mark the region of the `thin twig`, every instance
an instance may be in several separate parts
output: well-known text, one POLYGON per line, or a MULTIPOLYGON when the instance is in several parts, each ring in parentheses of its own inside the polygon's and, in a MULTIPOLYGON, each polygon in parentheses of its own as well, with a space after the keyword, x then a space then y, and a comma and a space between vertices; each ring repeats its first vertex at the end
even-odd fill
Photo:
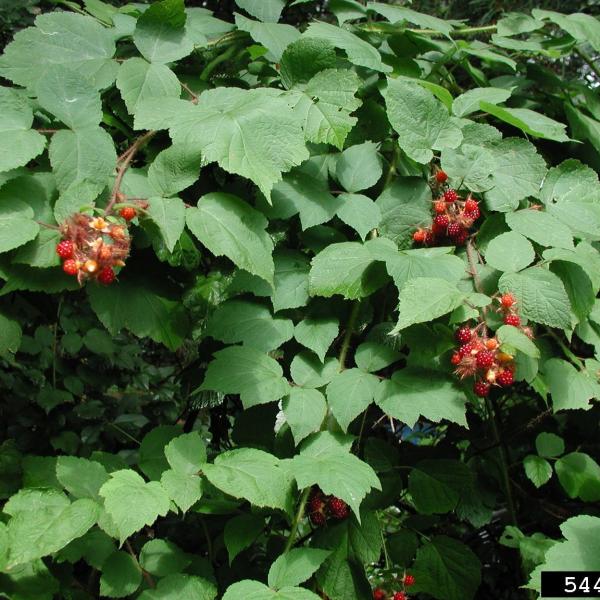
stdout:
POLYGON ((198 95, 194 93, 188 85, 183 82, 179 81, 182 88, 183 89, 190 95, 190 100, 193 104, 197 104, 198 102, 198 95))
POLYGON ((155 588, 155 583, 151 575, 146 570, 142 568, 128 539, 127 541, 126 539, 125 544, 129 553, 135 561, 136 565, 141 572, 143 576, 146 580, 150 588, 155 588))
POLYGON ((290 532, 284 551, 285 554, 292 548, 295 540, 298 529, 299 524, 304 516, 305 508, 307 503, 311 488, 309 486, 303 490, 298 507, 298 509, 294 517, 291 527, 290 532))
POLYGON ((39 128, 35 130, 39 133, 46 134, 54 134, 62 130, 57 129, 53 129, 39 128))
POLYGON ((359 313, 361 303, 360 300, 356 300, 353 305, 346 330, 339 353, 339 370, 342 371, 345 369, 345 364, 351 340, 359 313))

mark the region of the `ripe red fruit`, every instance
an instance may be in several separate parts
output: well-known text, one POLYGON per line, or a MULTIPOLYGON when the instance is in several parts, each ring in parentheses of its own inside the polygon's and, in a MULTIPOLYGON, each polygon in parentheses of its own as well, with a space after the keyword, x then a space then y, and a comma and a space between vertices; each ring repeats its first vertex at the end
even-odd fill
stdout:
POLYGON ((474 346, 472 343, 468 343, 461 346, 458 351, 460 356, 462 357, 472 354, 470 353, 474 350, 474 346))
POLYGON ((516 303, 516 300, 514 296, 510 293, 506 293, 501 296, 500 301, 502 306, 506 308, 510 308, 512 306, 516 303))
POLYGON ((336 497, 332 497, 328 503, 328 508, 333 518, 340 520, 347 518, 349 515, 349 509, 347 504, 342 500, 336 497))
POLYGON ((384 600, 386 599, 386 595, 385 591, 380 588, 376 588, 373 592, 373 600, 384 600))
POLYGON ((444 214, 440 214, 435 217, 433 222, 436 227, 444 229, 449 225, 450 221, 448 216, 444 214))
POLYGON ((434 203, 434 210, 437 214, 441 214, 445 213, 446 209, 446 205, 444 201, 443 200, 439 201, 439 200, 434 203))
POLYGON ((419 229, 413 233, 413 240, 418 243, 422 243, 425 241, 426 237, 426 232, 423 230, 419 229))
POLYGON ((319 527, 323 526, 326 522, 326 518, 324 513, 322 512, 312 512, 309 517, 311 521, 314 526, 319 527))
POLYGON ((393 597, 393 600, 406 600, 407 598, 406 594, 403 592, 396 592, 393 597))
POLYGON ((464 213, 464 217, 472 221, 476 221, 481 215, 479 208, 477 208, 472 211, 465 211, 464 213))
POLYGON ((449 203, 451 203, 455 202, 458 198, 459 197, 456 191, 452 189, 448 189, 444 194, 444 200, 449 203))
POLYGON ((102 269, 98 275, 98 281, 104 285, 109 285, 114 282, 115 278, 115 274, 112 268, 107 266, 102 269))
POLYGON ((460 353, 456 352, 454 352, 450 360, 452 365, 457 366, 461 361, 461 357, 460 353))
POLYGON ((119 213, 126 221, 130 221, 135 217, 137 213, 134 207, 123 207, 119 212, 119 213))
POLYGON ((448 175, 442 170, 441 170, 436 173, 435 178, 438 183, 442 184, 446 182, 448 178, 448 175))
POLYGON ((464 209, 467 213, 468 212, 474 211, 478 209, 479 205, 477 201, 471 198, 468 198, 465 202, 464 209))
POLYGON ((512 370, 503 370, 496 378, 496 382, 503 387, 511 386, 514 382, 514 376, 512 370))
POLYGON ((451 223, 448 227, 447 232, 449 237, 454 238, 458 237, 464 230, 463 229, 458 223, 451 223))
POLYGON ((56 248, 56 252, 60 258, 64 260, 72 258, 74 253, 74 245, 72 241, 68 240, 63 240, 57 244, 56 248))
POLYGON ((474 393, 479 397, 485 397, 489 394, 490 388, 490 384, 483 381, 478 381, 474 383, 473 389, 474 393))
POLYGON ((472 340, 472 330, 468 327, 464 326, 455 331, 455 339, 461 344, 465 344, 472 340))
POLYGON ((433 244, 435 241, 434 233, 430 230, 426 230, 425 235, 425 239, 424 243, 427 245, 433 244))
POLYGON ((513 314, 509 314, 504 317, 504 323, 507 325, 511 325, 515 327, 519 327, 521 323, 520 318, 518 315, 513 314))
POLYGON ((79 268, 76 260, 70 259, 69 259, 64 262, 62 267, 64 272, 67 274, 72 276, 77 275, 79 268))
POLYGON ((414 585, 415 581, 415 577, 413 575, 407 574, 406 574, 403 581, 405 586, 411 587, 410 586, 414 585))
POLYGON ((455 244, 458 245, 464 244, 467 240, 469 236, 468 232, 466 230, 462 230, 459 234, 459 235, 454 238, 455 244))
POLYGON ((481 350, 476 356, 476 364, 478 368, 482 369, 486 369, 490 367, 494 362, 494 353, 488 350, 481 350))

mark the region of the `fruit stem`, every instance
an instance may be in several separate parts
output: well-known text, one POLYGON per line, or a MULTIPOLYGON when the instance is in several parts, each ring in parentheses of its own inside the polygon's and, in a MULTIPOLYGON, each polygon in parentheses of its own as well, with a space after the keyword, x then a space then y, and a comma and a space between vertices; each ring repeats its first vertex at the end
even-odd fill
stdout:
POLYGON ((311 488, 307 486, 303 491, 300 500, 297 511, 294 517, 291 527, 289 536, 287 540, 286 545, 284 549, 284 553, 287 553, 292 547, 296 538, 297 533, 299 524, 302 519, 304 515, 305 509, 309 496, 311 488))
POLYGON ((361 302, 359 300, 355 301, 351 311, 339 354, 339 370, 340 372, 344 370, 347 356, 351 340, 359 313, 361 302))

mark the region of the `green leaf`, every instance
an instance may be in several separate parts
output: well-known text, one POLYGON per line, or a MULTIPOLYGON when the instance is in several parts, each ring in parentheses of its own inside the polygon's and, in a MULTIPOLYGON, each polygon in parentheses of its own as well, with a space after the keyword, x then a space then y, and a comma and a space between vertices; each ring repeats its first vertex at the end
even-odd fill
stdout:
POLYGON ((0 119, 0 172, 7 171, 26 165, 29 161, 36 157, 44 150, 46 143, 44 136, 30 128, 33 122, 33 113, 25 98, 12 89, 0 87, 0 104, 2 108, 0 119))
POLYGON ((579 12, 567 15, 558 12, 538 9, 535 7, 532 11, 533 18, 541 20, 546 18, 555 23, 578 41, 590 43, 596 51, 600 51, 600 27, 596 18, 590 15, 579 12))
POLYGON ((537 243, 543 246, 549 247, 549 246, 568 249, 573 249, 573 240, 572 235, 568 227, 562 223, 553 215, 543 211, 528 209, 506 214, 506 222, 511 229, 527 237, 537 243))
POLYGON ((181 86, 174 72, 164 64, 150 63, 140 57, 134 57, 126 60, 120 65, 117 75, 116 84, 130 114, 134 114, 139 103, 149 98, 179 98, 181 93, 181 86))
POLYGON ((310 434, 319 430, 327 414, 327 406, 325 398, 321 392, 315 389, 306 389, 299 387, 291 387, 288 395, 283 400, 282 406, 286 421, 290 427, 296 446, 310 434))
POLYGON ((82 130, 96 127, 102 119, 102 109, 100 95, 89 80, 80 74, 62 65, 57 65, 48 69, 39 79, 36 86, 36 91, 41 107, 52 114, 70 128, 76 130, 82 130))
POLYGON ((409 8, 377 2, 367 2, 367 9, 379 13, 392 23, 396 23, 404 20, 425 29, 432 29, 445 35, 449 35, 453 29, 453 25, 449 22, 429 14, 420 13, 409 8))
POLYGON ((534 358, 539 358, 540 354, 539 350, 533 341, 519 329, 510 325, 503 325, 497 330, 496 334, 501 344, 506 344, 528 356, 534 358))
POLYGON ((0 253, 8 251, 23 245, 36 237, 40 228, 38 224, 33 220, 34 216, 34 211, 26 204, 22 201, 15 198, 8 201, 6 199, 0 203, 0 253))
POLYGON ((209 90, 201 94, 197 105, 181 100, 170 100, 166 112, 164 100, 151 99, 141 104, 136 119, 136 126, 153 126, 154 120, 145 117, 160 116, 159 126, 169 129, 174 143, 188 143, 198 149, 206 162, 216 161, 224 169, 252 180, 268 199, 274 184, 281 179, 281 174, 309 158, 300 121, 279 92, 273 89, 263 88, 248 90, 228 87, 209 90), (139 113, 146 116, 138 121, 139 113), (237 152, 230 152, 231 148, 238 148, 237 152))
POLYGON ((548 461, 536 455, 528 455, 523 459, 523 464, 525 472, 530 481, 538 488, 548 482, 552 476, 552 467, 548 461))
POLYGON ((347 299, 356 299, 369 296, 385 283, 385 273, 382 265, 375 261, 367 245, 356 242, 332 243, 312 259, 309 280, 309 290, 311 295, 330 297, 339 293, 347 299))
POLYGON ((274 265, 272 256, 273 242, 265 230, 267 222, 264 216, 236 196, 222 193, 210 193, 200 198, 197 208, 186 209, 186 222, 193 234, 216 256, 225 255, 239 267, 264 279, 273 284, 274 265))
POLYGON ((359 345, 356 349, 354 357, 357 366, 361 369, 368 372, 376 372, 381 370, 399 360, 401 356, 393 347, 375 342, 368 341, 359 345))
MULTIPOLYGON (((377 204, 367 197, 361 194, 349 194, 345 193, 338 196, 339 200, 345 202, 337 212, 338 217, 345 223, 357 231, 363 241, 369 232, 377 227, 381 220, 381 212, 377 204)), ((337 162, 339 167, 340 161, 337 162)))
MULTIPOLYGON (((64 547, 70 542, 86 533, 97 521, 99 509, 98 504, 88 499, 80 499, 70 503, 45 503, 46 498, 40 498, 40 504, 37 510, 27 510, 14 515, 8 522, 9 552, 7 567, 9 569, 56 552, 64 547)), ((46 495, 50 492, 41 492, 46 495)))
POLYGON ((378 394, 375 401, 385 413, 405 423, 410 427, 414 426, 420 415, 434 422, 439 422, 444 419, 457 423, 466 427, 465 406, 466 399, 453 380, 444 374, 415 368, 406 368, 395 372, 391 379, 383 381, 379 387, 378 394))
POLYGON ((301 352, 293 358, 290 368, 290 373, 295 384, 302 387, 311 388, 318 388, 323 386, 330 382, 334 376, 339 370, 339 363, 337 359, 332 357, 326 358, 324 362, 319 360, 315 354, 310 352, 301 352))
MULTIPOLYGON (((49 155, 58 188, 61 192, 66 192, 73 184, 84 182, 92 186, 97 195, 108 183, 111 175, 115 168, 117 157, 113 141, 109 134, 100 127, 92 127, 84 130, 72 131, 60 131, 53 135, 49 149, 49 155)), ((84 199, 79 198, 76 202, 77 208, 86 203, 84 199)))
POLYGON ((143 473, 151 480, 159 480, 163 471, 167 470, 170 466, 165 455, 165 447, 174 439, 181 435, 182 431, 180 427, 173 425, 163 425, 154 428, 145 435, 140 445, 138 464, 143 473))
POLYGON ((203 382, 200 389, 217 391, 227 394, 239 394, 245 408, 278 400, 287 394, 289 390, 289 386, 283 375, 282 368, 275 360, 266 354, 249 346, 231 346, 214 354, 214 359, 209 365, 203 382), (231 365, 236 365, 235 371, 231 369, 231 365))
POLYGON ((264 22, 271 22, 276 23, 279 19, 282 11, 285 5, 285 0, 235 0, 237 5, 253 16, 264 22))
POLYGON ((412 247, 412 235, 417 226, 431 224, 431 190, 426 181, 421 178, 413 177, 400 177, 384 190, 375 202, 380 208, 382 216, 378 229, 380 235, 389 238, 402 248, 412 247))
POLYGON ((293 337, 294 333, 294 326, 292 320, 281 317, 274 317, 266 306, 254 302, 233 299, 221 304, 213 314, 207 325, 206 333, 214 338, 229 344, 241 343, 264 352, 274 350, 293 337))
POLYGON ((535 322, 544 324, 554 327, 568 329, 571 325, 570 302, 562 282, 556 275, 541 267, 534 266, 518 273, 505 273, 500 279, 498 286, 502 293, 511 292, 518 298, 521 315, 535 322))
POLYGON ((381 485, 375 473, 371 467, 349 452, 346 444, 333 434, 326 432, 316 434, 304 443, 300 453, 289 462, 290 472, 295 478, 300 489, 314 485, 318 485, 325 494, 329 494, 339 497, 347 503, 359 519, 359 505, 371 488, 381 489, 381 485))
POLYGON ((146 210, 147 214, 157 226, 161 234, 166 247, 171 252, 173 251, 182 234, 185 227, 186 216, 184 203, 178 198, 169 198, 153 197, 148 199, 148 206, 146 210))
MULTIPOLYGON (((350 115, 361 106, 361 100, 355 97, 360 85, 360 80, 354 71, 346 69, 326 69, 315 74, 305 86, 298 86, 289 91, 287 95, 288 101, 297 116, 303 123, 305 138, 310 142, 331 144, 341 150, 349 133, 357 122, 357 118, 350 115)), ((316 42, 308 37, 298 42, 316 42)))
POLYGON ((418 549, 416 559, 413 568, 418 585, 418 591, 422 591, 439 600, 470 600, 475 597, 481 581, 481 564, 477 556, 469 547, 458 541, 443 535, 438 535, 418 549))
POLYGON ((556 358, 552 358, 544 363, 544 378, 550 390, 554 411, 582 409, 587 410, 591 407, 589 401, 600 396, 600 386, 591 374, 585 371, 579 371, 569 362, 556 358))
POLYGON ((461 144, 462 134, 460 129, 451 118, 446 108, 432 93, 413 81, 402 78, 388 80, 387 88, 383 94, 386 102, 387 114, 391 124, 398 135, 398 141, 400 146, 409 157, 420 163, 427 163, 433 158, 433 150, 442 150, 446 148, 456 148, 461 144))
POLYGON ((538 455, 547 458, 555 458, 563 454, 565 450, 565 444, 563 438, 555 434, 546 432, 542 432, 536 437, 535 444, 538 455))
POLYGON ((166 197, 172 196, 189 187, 198 180, 201 163, 201 154, 195 149, 184 144, 178 144, 169 147, 159 153, 150 166, 148 172, 148 183, 166 197))
POLYGON ((223 537, 228 554, 230 565, 239 553, 252 545, 257 539, 263 531, 265 524, 264 518, 251 514, 244 514, 233 517, 225 524, 223 537))
POLYGON ((600 253, 587 242, 580 242, 574 251, 550 248, 544 251, 542 255, 545 260, 550 262, 557 261, 572 263, 579 266, 589 278, 594 289, 596 290, 600 288, 600 253))
POLYGON ((405 286, 401 289, 399 297, 399 320, 391 334, 396 334, 403 329, 413 324, 430 321, 450 312, 459 306, 466 296, 454 285, 443 279, 426 277, 418 277, 408 281, 405 286))
POLYGON ((100 463, 83 458, 72 456, 59 456, 57 459, 56 474, 57 478, 63 487, 72 495, 76 498, 89 498, 93 500, 100 500, 99 493, 100 488, 108 479, 108 475, 104 467, 100 463))
POLYGON ((24 264, 38 268, 44 268, 55 267, 60 264, 60 260, 56 252, 56 246, 60 241, 61 236, 59 231, 51 229, 41 229, 38 235, 34 240, 19 248, 13 258, 13 263, 24 264))
POLYGON ((345 51, 350 62, 356 65, 366 67, 375 71, 386 73, 392 70, 388 65, 384 64, 378 51, 370 44, 349 31, 325 22, 312 22, 302 36, 323 39, 335 47, 345 51))
POLYGON ((274 591, 265 585, 257 581, 249 580, 244 580, 233 584, 227 588, 222 600, 318 600, 319 596, 306 589, 297 587, 285 587, 278 591, 274 591))
POLYGON ((134 593, 138 588, 142 580, 142 572, 139 567, 135 558, 126 552, 122 551, 117 551, 107 558, 105 562, 102 566, 102 574, 100 578, 100 595, 114 598, 120 598, 128 596, 134 593))
POLYGON ((585 502, 598 502, 600 499, 600 465, 591 457, 588 454, 579 452, 572 452, 558 459, 555 464, 555 469, 559 480, 563 488, 567 493, 570 498, 579 498, 585 502))
POLYGON ((150 282, 142 284, 133 278, 125 278, 117 284, 112 284, 110 288, 97 285, 86 286, 92 308, 100 320, 113 336, 123 329, 127 329, 139 337, 148 337, 172 350, 178 348, 182 343, 187 331, 187 320, 181 304, 167 297, 162 290, 152 288, 150 282))
POLYGON ((39 15, 35 21, 35 27, 29 27, 17 33, 0 58, 0 74, 18 85, 33 88, 39 79, 54 65, 63 65, 69 69, 89 78, 97 89, 107 88, 113 83, 118 65, 111 59, 115 52, 115 39, 112 31, 99 23, 96 19, 71 12, 56 11, 39 15))
POLYGON ((348 21, 362 19, 366 17, 366 10, 364 6, 356 0, 333 0, 328 3, 328 8, 336 17, 339 25, 341 25, 348 21))
POLYGON ((192 40, 186 34, 185 26, 186 18, 184 0, 161 0, 152 4, 138 19, 133 36, 133 41, 140 52, 149 62, 167 63, 176 61, 190 54, 194 47, 192 40))
POLYGON ((170 504, 168 496, 159 483, 154 481, 147 483, 134 471, 129 469, 121 469, 110 474, 110 479, 100 488, 100 494, 104 499, 104 505, 107 512, 116 526, 121 543, 131 535, 146 526, 152 525, 159 516, 165 516, 169 510, 170 504))
POLYGON ((327 351, 339 333, 339 321, 334 318, 313 318, 307 317, 298 323, 294 329, 294 338, 301 344, 314 352, 323 363, 327 351))
POLYGON ((8 318, 0 312, 0 356, 5 356, 9 353, 16 353, 21 343, 22 335, 22 330, 20 324, 16 321, 8 318))
POLYGON ((575 159, 567 159, 549 170, 545 179, 539 196, 541 201, 548 206, 560 201, 569 202, 581 199, 585 201, 597 198, 600 192, 599 188, 598 175, 594 170, 575 159))
POLYGON ((170 499, 185 513, 202 497, 204 488, 202 479, 196 475, 191 475, 172 469, 166 469, 160 477, 160 483, 162 487, 167 493, 170 499))
POLYGON ((306 305, 309 299, 309 277, 310 265, 308 260, 302 253, 283 250, 276 250, 273 256, 275 272, 274 273, 274 288, 271 296, 274 312, 290 308, 297 308, 306 305))
POLYGON ((280 72, 282 81, 288 89, 298 83, 307 83, 321 71, 334 68, 337 63, 335 48, 325 39, 303 37, 288 46, 281 57, 280 72))
POLYGON ((370 188, 378 182, 382 174, 382 166, 381 159, 377 151, 377 144, 370 142, 366 142, 362 144, 352 146, 344 151, 337 160, 336 165, 336 177, 347 192, 355 193, 370 188))
POLYGON ((570 300, 572 310, 579 322, 583 322, 593 309, 596 298, 597 291, 593 287, 590 278, 586 273, 583 268, 570 262, 554 261, 551 266, 551 270, 560 277, 564 285, 570 300))
POLYGON ((235 23, 239 30, 248 32, 253 39, 268 49, 267 58, 275 62, 279 62, 285 49, 292 43, 300 38, 300 33, 295 27, 285 24, 279 24, 275 22, 269 23, 265 23, 249 19, 239 14, 235 14, 235 23))
POLYGON ((505 89, 493 87, 482 87, 470 90, 460 95, 453 101, 452 108, 452 112, 458 117, 464 117, 481 110, 480 102, 484 101, 489 104, 500 104, 507 100, 511 95, 511 91, 505 89))
POLYGON ((345 433, 352 421, 366 409, 374 399, 379 385, 379 380, 376 376, 358 369, 350 368, 338 373, 327 386, 327 402, 332 413, 345 433))
POLYGON ((580 515, 566 520, 560 527, 565 540, 559 542, 550 547, 545 554, 543 562, 531 574, 530 582, 525 586, 539 592, 541 588, 541 575, 542 571, 587 570, 591 571, 600 569, 600 518, 588 515, 580 515))
POLYGON ((275 456, 257 449, 247 448, 241 448, 221 453, 216 458, 213 464, 204 464, 203 473, 212 485, 231 496, 248 500, 253 506, 274 508, 288 511, 291 497, 291 483, 288 474, 275 456))
POLYGON ((197 474, 201 467, 206 461, 206 448, 204 443, 198 432, 194 431, 176 437, 167 444, 164 449, 164 453, 167 460, 172 469, 182 474, 193 475, 197 474))
POLYGON ((497 33, 501 36, 510 36, 537 30, 544 26, 543 22, 524 13, 516 12, 510 12, 497 21, 497 33))
POLYGON ((147 542, 142 548, 139 557, 140 566, 146 571, 157 576, 162 577, 180 572, 190 564, 191 560, 188 554, 183 551, 175 544, 167 540, 161 539, 154 539, 147 542))
POLYGON ((513 231, 498 235, 490 241, 485 251, 485 255, 486 263, 495 269, 505 272, 517 272, 529 266, 535 260, 535 251, 528 239, 519 233, 513 231))
POLYGON ((276 590, 286 587, 297 586, 310 578, 319 568, 324 561, 332 553, 328 550, 323 550, 315 548, 295 548, 279 556, 271 566, 268 575, 268 585, 272 588, 276 590))
POLYGON ((173 574, 161 579, 158 583, 156 589, 149 589, 144 591, 138 598, 140 600, 214 600, 217 596, 217 591, 216 586, 212 582, 200 577, 184 574, 173 574))

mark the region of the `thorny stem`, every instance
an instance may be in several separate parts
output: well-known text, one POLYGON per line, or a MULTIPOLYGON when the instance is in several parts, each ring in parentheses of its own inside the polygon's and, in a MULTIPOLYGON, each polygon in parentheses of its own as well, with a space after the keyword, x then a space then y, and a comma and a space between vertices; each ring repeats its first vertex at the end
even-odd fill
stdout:
MULTIPOLYGON (((477 265, 479 261, 478 255, 476 256, 477 251, 472 242, 472 240, 468 240, 466 246, 466 252, 469 265, 469 270, 473 280, 475 288, 478 293, 483 293, 481 281, 477 269, 477 265)), ((485 323, 485 319, 487 315, 487 305, 482 308, 483 317, 484 317, 483 323, 485 323)))
MULTIPOLYGON (((454 30, 450 32, 449 37, 453 38, 458 37, 462 37, 484 33, 492 33, 496 31, 497 27, 496 25, 487 25, 489 26, 468 27, 454 30)), ((358 26, 364 31, 373 32, 384 32, 392 31, 396 28, 390 24, 386 23, 370 23, 372 24, 358 26)), ((405 31, 412 33, 431 36, 432 37, 445 37, 445 34, 439 31, 432 29, 406 28, 401 28, 405 31)))
POLYGON ((341 373, 345 368, 345 364, 350 345, 351 340, 358 316, 360 308, 360 299, 354 302, 340 350, 339 357, 339 369, 341 373))
POLYGON ((198 95, 194 93, 188 85, 183 82, 179 81, 182 88, 183 89, 190 95, 190 100, 193 104, 197 104, 198 102, 198 95))
POLYGON ((137 138, 130 148, 122 156, 123 158, 122 163, 117 170, 117 175, 114 184, 109 202, 105 210, 106 215, 110 214, 117 200, 123 178, 133 159, 141 147, 153 137, 157 132, 153 130, 150 130, 143 135, 137 138))
POLYGON ((46 134, 54 134, 60 131, 59 129, 51 129, 39 128, 35 130, 39 133, 46 134))
POLYGON ((284 553, 287 553, 292 547, 294 543, 297 533, 299 524, 304 516, 305 508, 307 503, 311 488, 307 486, 303 491, 300 500, 297 511, 294 517, 291 527, 289 536, 287 540, 286 545, 284 549, 284 553))
POLYGON ((146 570, 142 568, 128 539, 127 541, 126 539, 125 544, 129 553, 135 561, 136 565, 141 572, 143 576, 146 580, 148 584, 151 588, 155 588, 155 583, 151 575, 146 570))

